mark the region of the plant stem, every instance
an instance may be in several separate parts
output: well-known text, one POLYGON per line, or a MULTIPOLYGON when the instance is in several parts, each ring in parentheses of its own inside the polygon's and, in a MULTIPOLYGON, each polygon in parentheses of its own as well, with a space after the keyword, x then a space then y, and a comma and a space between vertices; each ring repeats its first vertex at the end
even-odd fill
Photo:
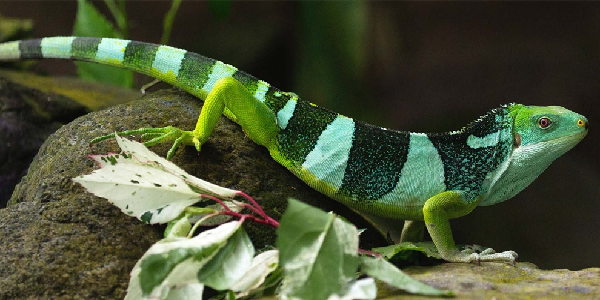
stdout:
POLYGON ((381 254, 373 251, 366 250, 359 248, 358 251, 359 254, 367 255, 375 257, 381 257, 381 254))
POLYGON ((259 223, 269 225, 273 227, 278 227, 280 223, 268 216, 256 201, 252 198, 243 192, 238 193, 245 198, 253 204, 244 203, 244 207, 249 209, 260 216, 261 218, 252 215, 239 213, 232 210, 220 199, 214 196, 206 194, 200 194, 201 197, 213 200, 218 203, 223 207, 225 211, 220 212, 220 214, 232 216, 238 218, 242 220, 247 219, 259 223))

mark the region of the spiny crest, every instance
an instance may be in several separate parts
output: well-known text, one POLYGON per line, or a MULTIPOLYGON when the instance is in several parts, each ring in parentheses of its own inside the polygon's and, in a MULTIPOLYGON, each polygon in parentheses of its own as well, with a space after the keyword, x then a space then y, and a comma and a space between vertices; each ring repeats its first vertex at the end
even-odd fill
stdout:
POLYGON ((512 107, 520 105, 519 104, 511 103, 509 104, 504 104, 499 107, 492 109, 485 114, 481 116, 477 119, 471 122, 459 130, 449 132, 451 135, 467 133, 474 134, 479 136, 488 134, 497 131, 497 130, 511 126, 510 118, 506 118, 509 114, 512 107))

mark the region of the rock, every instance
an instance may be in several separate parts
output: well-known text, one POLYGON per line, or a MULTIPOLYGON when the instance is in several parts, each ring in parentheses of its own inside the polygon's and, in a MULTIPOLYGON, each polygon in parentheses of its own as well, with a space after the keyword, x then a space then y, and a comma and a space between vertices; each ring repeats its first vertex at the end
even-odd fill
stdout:
MULTIPOLYGON (((600 268, 590 268, 577 271, 571 271, 563 269, 551 270, 542 270, 530 263, 518 263, 514 266, 503 263, 480 263, 482 265, 457 263, 446 263, 435 266, 413 266, 402 270, 414 278, 438 288, 453 291, 457 299, 600 299, 600 268)), ((401 295, 398 291, 389 293, 382 291, 378 296, 384 296, 401 295)))
MULTIPOLYGON (((136 219, 127 216, 104 199, 93 196, 70 179, 79 175, 91 172, 95 165, 88 155, 119 151, 113 139, 89 147, 91 138, 117 131, 146 127, 176 126, 182 128, 194 128, 202 103, 185 92, 163 91, 148 95, 141 100, 117 106, 81 117, 61 128, 46 140, 31 165, 28 173, 16 188, 7 208, 0 210, 0 252, 0 277, 5 278, 0 294, 0 298, 122 298, 125 294, 131 268, 152 243, 160 239, 164 226, 144 225, 136 219)), ((272 217, 279 219, 285 208, 288 197, 296 198, 326 210, 338 212, 362 228, 366 226, 357 215, 336 202, 311 189, 272 159, 265 148, 257 146, 243 134, 238 126, 222 117, 210 140, 203 146, 200 155, 191 147, 181 147, 172 161, 192 175, 223 186, 244 191, 255 198, 272 217)), ((258 250, 274 243, 275 230, 264 225, 248 223, 245 227, 258 250)), ((171 144, 164 143, 150 148, 164 157, 171 144)), ((371 238, 370 245, 381 245, 382 239, 371 238)))
POLYGON ((100 202, 93 195, 82 195, 66 199, 48 199, 53 201, 44 203, 36 202, 23 202, 0 210, 0 277, 4 278, 0 292, 0 299, 76 299, 123 298, 126 292, 128 281, 128 273, 139 258, 161 235, 158 227, 145 226, 133 219, 126 217, 117 210, 100 202))
POLYGON ((132 90, 62 77, 41 77, 33 74, 0 70, 0 208, 5 207, 8 200, 15 186, 25 174, 30 163, 45 139, 63 125, 88 112, 104 107, 126 102, 139 97, 139 93, 132 90))

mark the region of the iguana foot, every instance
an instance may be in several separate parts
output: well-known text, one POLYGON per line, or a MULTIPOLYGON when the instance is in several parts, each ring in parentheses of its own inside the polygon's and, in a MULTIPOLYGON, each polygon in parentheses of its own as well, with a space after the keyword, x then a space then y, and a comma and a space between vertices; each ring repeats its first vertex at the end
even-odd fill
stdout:
POLYGON ((481 263, 479 262, 508 262, 515 265, 518 254, 513 251, 505 251, 500 253, 496 253, 495 249, 489 248, 485 248, 485 249, 477 245, 472 246, 467 246, 464 250, 460 251, 456 250, 449 254, 442 255, 445 260, 452 262, 481 263))
POLYGON ((140 134, 145 146, 150 146, 167 141, 173 141, 173 145, 168 152, 166 157, 169 161, 174 154, 176 149, 182 144, 185 145, 193 145, 197 151, 200 151, 201 145, 200 141, 194 136, 193 131, 187 131, 171 126, 159 128, 139 128, 141 129, 123 131, 102 136, 93 139, 89 142, 92 144, 114 137, 116 135, 122 136, 140 134))

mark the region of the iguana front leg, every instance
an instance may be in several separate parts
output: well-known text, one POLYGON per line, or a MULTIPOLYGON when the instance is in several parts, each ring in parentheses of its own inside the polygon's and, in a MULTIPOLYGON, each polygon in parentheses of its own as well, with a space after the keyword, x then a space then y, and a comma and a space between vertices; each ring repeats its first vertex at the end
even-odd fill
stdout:
MULTIPOLYGON (((119 135, 141 134, 146 146, 151 146, 166 141, 173 141, 173 145, 167 154, 167 159, 171 159, 179 145, 188 145, 193 146, 200 152, 201 145, 205 143, 213 131, 217 122, 224 111, 231 115, 253 141, 268 148, 274 140, 278 131, 277 123, 275 115, 266 105, 259 101, 238 81, 231 77, 225 77, 216 82, 213 89, 208 93, 194 131, 187 131, 171 126, 159 128, 143 128, 118 132, 119 135)), ((110 134, 93 139, 90 143, 96 143, 115 136, 110 134)))
POLYGON ((478 201, 471 203, 466 200, 462 192, 454 191, 447 191, 436 195, 427 200, 423 208, 424 220, 428 231, 436 247, 444 260, 451 262, 469 262, 496 261, 509 262, 513 264, 518 256, 516 252, 512 251, 506 251, 501 253, 497 253, 491 248, 486 249, 479 253, 474 253, 470 248, 460 252, 456 247, 449 224, 449 219, 466 215, 476 207, 478 201))

